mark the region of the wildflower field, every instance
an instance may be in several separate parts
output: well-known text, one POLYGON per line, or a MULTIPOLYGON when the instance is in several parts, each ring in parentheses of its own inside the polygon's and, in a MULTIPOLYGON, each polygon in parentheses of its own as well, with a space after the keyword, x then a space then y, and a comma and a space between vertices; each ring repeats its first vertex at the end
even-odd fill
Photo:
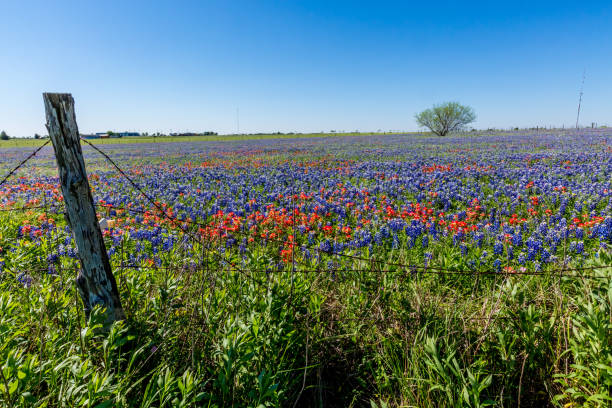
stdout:
MULTIPOLYGON (((612 130, 462 135, 442 138, 419 135, 351 136, 249 140, 190 141, 170 143, 106 144, 101 147, 128 176, 121 175, 98 151, 82 146, 106 245, 128 319, 104 332, 98 310, 86 320, 74 284, 79 259, 65 217, 52 147, 46 147, 0 187, 0 405, 10 407, 314 406, 355 407, 611 406, 612 379, 612 130)), ((4 175, 32 151, 33 147, 0 148, 0 174, 4 175)))

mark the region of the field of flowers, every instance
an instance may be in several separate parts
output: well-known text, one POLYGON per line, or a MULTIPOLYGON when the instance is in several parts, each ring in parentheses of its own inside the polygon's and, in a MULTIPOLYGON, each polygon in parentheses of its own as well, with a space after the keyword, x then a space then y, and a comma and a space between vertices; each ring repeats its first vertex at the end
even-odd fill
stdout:
MULTIPOLYGON (((94 198, 105 227, 103 232, 128 319, 103 332, 96 312, 86 321, 74 287, 78 256, 64 215, 52 149, 48 146, 0 188, 0 400, 3 406, 519 406, 609 406, 612 376, 612 130, 590 130, 547 133, 460 136, 443 138, 409 135, 126 144, 101 147, 154 202, 145 197, 93 149, 83 146, 94 198)), ((5 174, 33 148, 0 148, 0 174, 5 174)))

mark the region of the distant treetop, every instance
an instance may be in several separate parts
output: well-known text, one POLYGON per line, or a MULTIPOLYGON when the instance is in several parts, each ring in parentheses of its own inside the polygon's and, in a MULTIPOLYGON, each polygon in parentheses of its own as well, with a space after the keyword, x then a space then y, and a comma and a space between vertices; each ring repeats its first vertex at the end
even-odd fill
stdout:
POLYGON ((457 102, 447 102, 422 111, 414 116, 419 126, 426 127, 439 136, 444 136, 449 133, 460 129, 464 126, 475 121, 476 117, 474 111, 471 107, 463 105, 457 102))

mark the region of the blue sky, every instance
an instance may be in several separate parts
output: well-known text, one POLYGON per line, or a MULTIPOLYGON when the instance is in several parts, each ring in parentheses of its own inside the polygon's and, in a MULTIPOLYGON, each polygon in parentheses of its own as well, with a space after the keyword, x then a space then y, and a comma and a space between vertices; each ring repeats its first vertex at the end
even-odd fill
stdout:
POLYGON ((239 108, 240 132, 347 130, 417 130, 414 113, 442 101, 455 100, 473 106, 478 116, 476 127, 574 125, 581 75, 586 68, 581 124, 612 124, 612 2, 541 2, 487 2, 229 1, 4 1, 0 3, 0 129, 17 136, 45 133, 42 91, 72 92, 76 100, 77 118, 81 132, 132 130, 154 132, 214 130, 224 134, 237 131, 236 112, 239 108))

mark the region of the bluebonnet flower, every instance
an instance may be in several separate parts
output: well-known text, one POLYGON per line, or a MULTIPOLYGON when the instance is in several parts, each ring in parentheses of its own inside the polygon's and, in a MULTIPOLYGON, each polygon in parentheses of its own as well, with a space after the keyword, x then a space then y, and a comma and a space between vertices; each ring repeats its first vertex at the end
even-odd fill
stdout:
POLYGON ((515 246, 520 247, 522 244, 522 236, 520 230, 517 230, 513 236, 512 239, 512 244, 515 246))
POLYGON ((480 248, 482 247, 484 239, 484 234, 480 232, 477 232, 474 236, 474 237, 476 241, 476 245, 480 248))
POLYGON ((396 234, 393 235, 392 245, 392 249, 398 249, 399 247, 399 242, 398 238, 396 234))
POLYGON ((28 275, 24 273, 22 273, 17 276, 18 281, 26 288, 30 288, 30 287, 32 283, 32 278, 28 275))
POLYGON ((538 227, 538 233, 541 235, 546 235, 546 234, 548 230, 548 226, 546 222, 541 222, 538 227))
POLYGON ((381 232, 379 231, 380 232, 376 232, 374 236, 374 243, 376 243, 378 245, 382 244, 382 241, 383 237, 381 232))
POLYGON ((496 241, 496 244, 495 242, 493 252, 495 255, 499 255, 503 253, 503 243, 499 241, 496 241))
POLYGON ((403 220, 399 219, 396 218, 389 221, 388 225, 391 230, 396 232, 401 230, 404 228, 405 224, 405 223, 403 220))
POLYGON ((436 224, 434 223, 433 222, 429 228, 429 233, 435 240, 437 236, 437 233, 436 224))
POLYGON ((226 247, 229 248, 230 248, 235 245, 237 241, 231 236, 229 236, 226 241, 226 247))
POLYGON ((331 253, 332 249, 332 246, 329 240, 326 239, 320 243, 319 248, 322 251, 326 253, 331 253))

